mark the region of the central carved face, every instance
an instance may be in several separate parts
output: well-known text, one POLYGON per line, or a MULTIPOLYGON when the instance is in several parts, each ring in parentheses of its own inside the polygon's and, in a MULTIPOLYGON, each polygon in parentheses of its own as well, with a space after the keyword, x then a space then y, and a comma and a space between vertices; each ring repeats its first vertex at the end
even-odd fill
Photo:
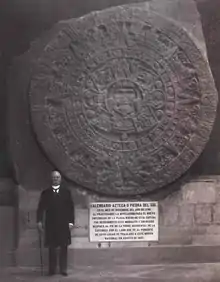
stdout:
POLYGON ((140 98, 137 92, 138 92, 137 86, 132 82, 128 80, 118 80, 118 81, 109 86, 108 93, 108 97, 109 97, 107 101, 109 110, 115 114, 117 116, 122 116, 122 118, 128 118, 137 114, 137 110, 135 107, 135 101, 140 98))
MULTIPOLYGON (((106 64, 100 68, 98 68, 88 76, 85 76, 82 80, 82 93, 84 93, 83 105, 87 120, 88 126, 92 126, 95 131, 100 133, 105 138, 115 141, 125 140, 133 142, 143 136, 166 118, 165 88, 165 84, 154 70, 149 66, 143 65, 141 61, 134 58, 125 59, 124 57, 119 57, 117 60, 113 58, 106 64)), ((129 149, 136 148, 135 144, 130 143, 129 149)), ((103 56, 103 54, 98 55, 103 56)))

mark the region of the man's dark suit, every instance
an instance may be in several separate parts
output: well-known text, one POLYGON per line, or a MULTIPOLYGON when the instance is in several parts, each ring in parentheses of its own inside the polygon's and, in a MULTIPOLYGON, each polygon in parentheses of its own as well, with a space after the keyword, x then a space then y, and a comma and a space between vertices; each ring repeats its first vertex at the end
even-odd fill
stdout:
POLYGON ((49 272, 54 274, 56 267, 56 248, 60 246, 60 254, 59 258, 60 266, 60 273, 66 272, 67 266, 67 246, 71 244, 71 236, 69 227, 69 223, 74 224, 74 206, 71 195, 70 191, 61 185, 59 189, 59 193, 55 193, 52 188, 47 189, 42 192, 38 206, 37 213, 37 222, 45 222, 45 234, 44 241, 45 247, 49 247, 49 272), (43 220, 45 214, 45 221, 43 220))

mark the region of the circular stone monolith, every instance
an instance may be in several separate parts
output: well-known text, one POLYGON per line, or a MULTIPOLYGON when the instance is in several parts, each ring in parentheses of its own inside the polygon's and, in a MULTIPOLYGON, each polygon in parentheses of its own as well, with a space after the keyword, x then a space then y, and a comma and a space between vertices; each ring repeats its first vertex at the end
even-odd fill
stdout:
POLYGON ((38 60, 31 78, 29 91, 31 118, 37 138, 47 156, 66 177, 91 190, 109 195, 129 195, 142 194, 162 187, 172 182, 184 173, 201 153, 209 137, 216 114, 217 94, 207 62, 193 40, 186 31, 171 21, 149 11, 133 6, 121 6, 93 13, 78 19, 74 19, 45 47, 38 60))

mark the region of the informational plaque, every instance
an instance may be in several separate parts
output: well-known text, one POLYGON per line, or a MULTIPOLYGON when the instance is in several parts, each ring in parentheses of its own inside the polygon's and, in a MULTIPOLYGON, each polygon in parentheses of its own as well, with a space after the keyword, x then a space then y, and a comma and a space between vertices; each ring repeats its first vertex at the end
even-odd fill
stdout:
POLYGON ((90 242, 103 242, 126 241, 158 241, 158 202, 98 202, 90 204, 90 242))

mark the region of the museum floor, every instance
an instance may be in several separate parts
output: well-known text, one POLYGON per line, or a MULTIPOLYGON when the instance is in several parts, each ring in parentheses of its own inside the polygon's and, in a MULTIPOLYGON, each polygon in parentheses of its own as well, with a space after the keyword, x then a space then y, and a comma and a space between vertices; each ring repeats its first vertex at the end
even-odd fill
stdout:
POLYGON ((157 265, 145 266, 147 265, 139 266, 132 265, 126 266, 117 266, 105 268, 103 267, 78 267, 75 269, 69 271, 69 276, 64 278, 58 275, 52 277, 52 278, 40 275, 40 271, 32 268, 8 268, 7 270, 1 271, 0 278, 0 282, 15 282, 20 281, 24 282, 29 281, 36 282, 45 281, 64 282, 62 281, 83 282, 91 281, 89 282, 178 282, 220 282, 220 263, 208 263, 206 264, 187 264, 157 265))

